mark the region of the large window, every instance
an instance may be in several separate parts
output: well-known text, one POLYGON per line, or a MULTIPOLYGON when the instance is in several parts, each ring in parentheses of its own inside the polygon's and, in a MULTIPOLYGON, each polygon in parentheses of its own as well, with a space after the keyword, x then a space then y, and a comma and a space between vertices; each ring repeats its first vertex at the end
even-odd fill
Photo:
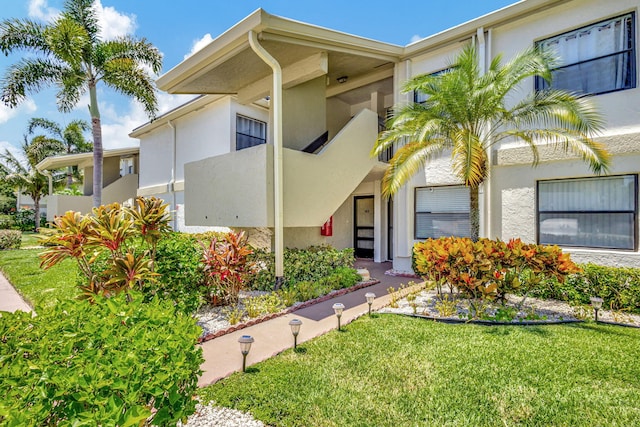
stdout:
POLYGON ((622 249, 633 250, 637 247, 636 241, 637 231, 637 201, 638 187, 637 174, 611 177, 542 181, 538 182, 538 243, 581 247, 622 249))
MULTIPOLYGON (((636 86, 635 57, 635 45, 634 14, 630 13, 625 15, 604 21, 546 39, 536 43, 540 47, 552 50, 560 59, 560 65, 553 71, 552 88, 562 89, 583 94, 597 94, 632 88, 636 86)), ((536 80, 536 90, 546 89, 550 85, 539 76, 536 80)))
POLYGON ((266 123, 240 115, 237 115, 236 124, 236 150, 239 150, 266 143, 266 123))
POLYGON ((437 238, 449 236, 470 237, 469 204, 469 189, 465 186, 444 186, 440 187, 423 187, 415 189, 415 239, 437 238))

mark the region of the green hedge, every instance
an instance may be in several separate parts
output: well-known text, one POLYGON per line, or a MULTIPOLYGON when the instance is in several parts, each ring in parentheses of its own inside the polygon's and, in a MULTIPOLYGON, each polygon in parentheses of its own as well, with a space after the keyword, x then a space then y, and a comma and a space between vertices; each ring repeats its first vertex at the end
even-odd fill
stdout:
POLYGON ((21 245, 21 238, 22 240, 21 232, 17 230, 0 230, 0 250, 9 249, 19 249, 21 245))
POLYGON ((204 302, 209 290, 206 285, 205 275, 203 271, 202 256, 202 248, 198 242, 199 237, 191 234, 172 232, 160 239, 157 248, 155 271, 160 274, 156 283, 146 283, 145 292, 148 299, 156 294, 163 299, 171 300, 176 306, 178 310, 184 313, 191 313, 198 309, 204 302))
POLYGON ((194 346, 200 331, 192 318, 175 312, 172 304, 157 299, 143 304, 141 294, 132 293, 108 299, 98 298, 95 304, 84 301, 67 301, 41 312, 34 317, 27 313, 4 313, 0 319, 0 397, 0 425, 15 426, 97 426, 139 426, 146 421, 157 426, 172 425, 194 412, 196 403, 193 399, 202 360, 201 349, 194 346))
MULTIPOLYGON (((353 249, 349 248, 340 250, 327 246, 316 246, 306 249, 284 249, 284 274, 286 279, 285 288, 300 282, 307 281, 315 282, 332 274, 339 267, 352 267, 355 261, 353 249)), ((249 259, 257 263, 261 269, 254 277, 249 280, 248 287, 255 290, 272 290, 275 283, 275 258, 272 252, 256 249, 249 259)))
POLYGON ((640 314, 640 268, 609 267, 592 264, 579 265, 584 270, 580 273, 569 276, 565 283, 560 283, 556 281, 550 281, 542 284, 531 294, 536 297, 557 299, 576 304, 589 304, 591 296, 598 296, 604 299, 603 308, 640 314))

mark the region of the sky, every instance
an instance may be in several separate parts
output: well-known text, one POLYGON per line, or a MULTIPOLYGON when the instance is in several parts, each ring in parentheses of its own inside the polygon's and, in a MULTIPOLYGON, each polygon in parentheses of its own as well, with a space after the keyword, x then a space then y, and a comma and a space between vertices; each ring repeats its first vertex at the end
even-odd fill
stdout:
MULTIPOLYGON (((238 0, 232 1, 210 0, 95 0, 103 40, 126 34, 139 38, 145 38, 163 53, 163 70, 160 75, 174 67, 190 54, 201 48, 258 8, 262 8, 269 13, 323 27, 402 46, 514 3, 516 0, 453 0, 389 1, 301 0, 238 0)), ((10 109, 0 102, 0 151, 7 149, 14 151, 22 143, 29 119, 36 117, 47 118, 64 126, 74 119, 89 119, 88 95, 82 99, 72 113, 64 114, 57 110, 54 90, 44 90, 36 94, 32 94, 16 108, 10 109)), ((103 86, 99 86, 98 97, 103 129, 103 144, 106 149, 136 146, 138 141, 127 136, 131 131, 149 120, 139 104, 103 86)), ((15 18, 47 22, 55 19, 64 5, 64 0, 0 0, 0 20, 15 18)), ((191 99, 191 95, 171 95, 158 92, 159 115, 191 99)), ((0 53, 0 80, 5 74, 8 66, 17 62, 22 57, 22 52, 6 56, 0 53)))

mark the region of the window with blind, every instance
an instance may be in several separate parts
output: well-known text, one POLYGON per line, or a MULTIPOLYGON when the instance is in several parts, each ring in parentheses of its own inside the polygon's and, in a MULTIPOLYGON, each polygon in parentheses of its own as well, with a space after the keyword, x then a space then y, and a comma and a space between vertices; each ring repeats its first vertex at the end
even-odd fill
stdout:
MULTIPOLYGON (((540 41, 537 46, 553 51, 560 59, 560 64, 552 73, 552 87, 556 89, 562 89, 581 94, 599 94, 636 87, 635 54, 635 17, 634 12, 618 17, 587 26, 540 41)), ((550 86, 544 79, 536 77, 536 91, 545 89, 550 86)))
POLYGON ((537 200, 538 206, 538 241, 542 244, 554 244, 566 246, 633 250, 637 248, 637 205, 638 183, 637 174, 610 177, 543 181, 538 182, 537 200))
POLYGON ((470 237, 469 204, 469 189, 465 186, 445 186, 441 187, 423 187, 415 189, 415 239, 437 238, 447 236, 470 237))
POLYGON ((266 143, 266 123, 240 115, 237 115, 236 120, 236 150, 239 150, 266 143))

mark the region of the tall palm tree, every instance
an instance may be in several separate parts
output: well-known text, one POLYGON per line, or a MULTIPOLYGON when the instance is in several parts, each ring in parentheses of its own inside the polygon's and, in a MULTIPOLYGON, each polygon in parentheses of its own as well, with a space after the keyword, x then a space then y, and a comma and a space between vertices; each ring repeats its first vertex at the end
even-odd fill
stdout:
MULTIPOLYGON (((69 154, 90 152, 93 148, 91 142, 87 141, 84 136, 84 132, 88 131, 91 127, 86 120, 73 120, 63 129, 56 122, 43 118, 32 118, 28 124, 27 134, 31 135, 39 128, 47 132, 64 147, 64 153, 69 154)), ((67 170, 66 188, 69 188, 73 182, 73 167, 69 166, 67 170)))
POLYGON ((43 196, 48 193, 48 178, 34 167, 34 166, 48 156, 59 153, 63 147, 59 141, 54 139, 48 138, 42 135, 38 135, 29 142, 26 136, 21 147, 22 152, 20 156, 16 156, 7 149, 0 156, 0 174, 8 183, 16 188, 16 190, 31 197, 34 203, 35 231, 38 231, 40 224, 40 202, 43 196))
POLYGON ((101 205, 103 152, 101 121, 97 96, 97 87, 100 82, 120 93, 134 98, 141 103, 151 118, 157 110, 157 100, 151 75, 145 67, 156 73, 160 72, 162 60, 160 52, 144 39, 137 40, 129 36, 107 41, 100 40, 94 0, 65 0, 63 13, 50 24, 44 24, 25 19, 10 19, 0 22, 0 50, 7 55, 11 52, 23 50, 36 55, 25 57, 9 68, 0 83, 1 89, 0 99, 8 106, 15 107, 31 92, 37 92, 44 87, 53 86, 59 88, 57 95, 58 108, 65 113, 74 108, 84 93, 89 92, 94 156, 93 185, 93 205, 101 205))
POLYGON ((470 190, 470 218, 471 238, 477 240, 479 236, 479 214, 478 199, 479 187, 488 176, 490 166, 487 152, 494 145, 506 139, 523 141, 531 148, 534 167, 539 162, 538 143, 554 144, 566 152, 574 153, 587 163, 593 172, 599 174, 607 170, 610 156, 602 145, 591 138, 604 127, 604 120, 589 100, 564 91, 550 89, 532 93, 519 100, 513 95, 524 80, 538 75, 551 82, 551 70, 557 62, 552 53, 532 48, 517 55, 504 65, 501 56, 494 58, 485 74, 481 72, 477 53, 474 45, 469 45, 460 53, 446 72, 436 74, 415 76, 404 84, 403 92, 418 92, 426 95, 426 102, 395 107, 386 130, 380 133, 371 154, 376 156, 396 144, 401 146, 391 160, 382 182, 382 194, 388 197, 392 195, 415 174, 424 168, 429 161, 451 150, 452 171, 470 190))

